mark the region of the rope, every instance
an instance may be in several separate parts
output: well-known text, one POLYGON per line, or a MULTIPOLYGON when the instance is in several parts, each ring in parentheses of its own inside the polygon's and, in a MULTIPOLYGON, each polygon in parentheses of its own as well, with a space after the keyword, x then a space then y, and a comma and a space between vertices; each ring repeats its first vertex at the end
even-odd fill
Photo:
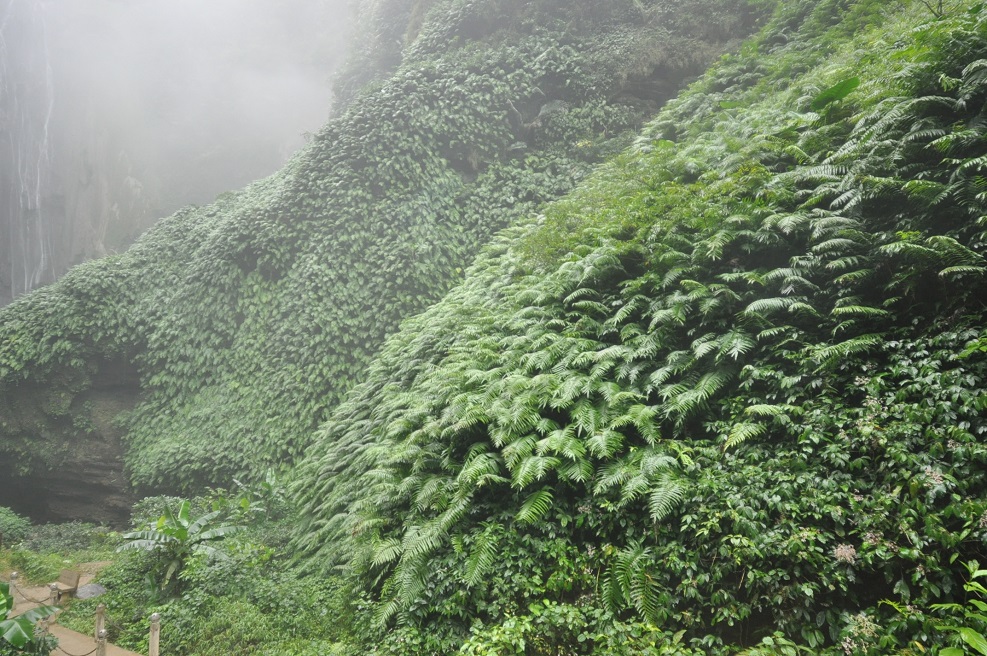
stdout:
POLYGON ((50 598, 42 600, 35 599, 29 596, 23 591, 12 581, 10 581, 10 586, 15 592, 19 593, 22 598, 27 601, 33 603, 44 605, 49 604, 50 598))
POLYGON ((126 629, 125 625, 118 622, 112 619, 108 614, 104 614, 104 626, 108 628, 112 627, 122 632, 126 629))
POLYGON ((60 652, 69 656, 90 656, 98 650, 99 646, 98 643, 91 651, 84 654, 75 654, 66 650, 60 646, 56 647, 55 650, 56 652, 60 652))
MULTIPOLYGON (((56 621, 57 614, 44 619, 40 623, 40 631, 38 631, 38 638, 43 639, 48 635, 50 635, 50 623, 56 621)), ((96 652, 99 648, 99 644, 98 641, 92 650, 83 654, 76 654, 65 649, 61 645, 57 645, 54 649, 52 653, 59 652, 68 656, 90 656, 96 652)))

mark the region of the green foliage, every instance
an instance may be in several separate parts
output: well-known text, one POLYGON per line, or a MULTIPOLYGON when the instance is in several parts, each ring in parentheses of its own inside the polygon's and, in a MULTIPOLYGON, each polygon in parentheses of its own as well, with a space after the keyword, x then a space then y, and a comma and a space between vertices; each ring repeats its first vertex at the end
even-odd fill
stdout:
POLYGON ((20 516, 7 507, 0 506, 0 542, 3 545, 9 545, 17 543, 24 539, 31 527, 31 522, 26 518, 20 516))
POLYGON ((127 470, 142 491, 186 492, 237 478, 251 484, 276 463, 292 462, 305 450, 315 429, 361 376, 386 335, 447 292, 490 235, 570 190, 604 157, 622 149, 640 125, 690 76, 696 75, 734 39, 748 32, 755 15, 743 0, 531 2, 509 0, 401 2, 369 2, 355 76, 339 90, 343 100, 330 121, 281 172, 201 208, 189 208, 161 221, 126 253, 79 266, 57 283, 0 311, 0 447, 22 473, 41 474, 66 462, 73 443, 98 431, 102 419, 87 402, 94 390, 118 385, 121 370, 134 382, 128 410, 115 418, 125 435, 127 470))
POLYGON ((860 81, 859 77, 851 77, 836 84, 820 93, 810 104, 810 109, 817 112, 823 109, 831 103, 844 99, 852 91, 860 85, 860 81))
POLYGON ((71 555, 78 561, 87 560, 91 561, 102 560, 115 546, 117 535, 106 528, 90 523, 73 521, 55 524, 44 524, 32 526, 18 547, 24 550, 40 554, 59 554, 65 556, 71 555))
POLYGON ((389 339, 366 376, 321 428, 293 489, 304 510, 296 541, 314 569, 348 571, 366 606, 353 631, 360 644, 388 654, 446 653, 465 643, 475 653, 606 653, 617 627, 662 627, 654 637, 668 653, 914 653, 916 641, 933 650, 945 645, 927 622, 893 614, 879 603, 883 595, 921 608, 962 594, 962 573, 944 554, 974 559, 982 547, 987 491, 983 470, 984 303, 985 209, 978 176, 987 145, 980 60, 987 58, 987 20, 978 11, 952 13, 931 23, 920 1, 890 12, 879 2, 784 2, 761 34, 738 55, 727 57, 657 117, 634 146, 531 221, 501 233, 479 256, 460 285, 389 339), (535 601, 560 609, 541 620, 529 607, 535 601))
POLYGON ((6 556, 6 563, 12 571, 17 571, 22 581, 29 582, 36 585, 46 585, 59 577, 60 572, 66 565, 65 559, 61 554, 53 553, 40 553, 21 548, 13 548, 6 556))
MULTIPOLYGON (((964 585, 964 590, 972 595, 964 604, 954 603, 933 605, 931 609, 937 609, 961 618, 958 624, 940 624, 937 628, 951 632, 969 648, 982 655, 987 655, 987 639, 984 634, 987 629, 987 604, 984 600, 987 595, 987 589, 977 579, 987 576, 987 570, 980 569, 978 563, 972 561, 967 564, 969 579, 964 585)), ((949 647, 938 652, 943 656, 961 656, 966 653, 964 649, 957 647, 949 647)))
POLYGON ((216 543, 223 557, 214 557, 200 551, 189 556, 180 574, 182 596, 163 598, 144 584, 144 577, 159 561, 152 554, 139 550, 124 551, 96 580, 108 589, 107 594, 91 600, 75 600, 58 621, 80 632, 91 633, 93 613, 97 604, 106 603, 111 642, 138 651, 147 651, 147 616, 158 611, 166 628, 162 633, 162 652, 203 656, 214 653, 221 647, 225 653, 252 654, 296 654, 304 656, 318 652, 343 654, 347 620, 352 613, 348 590, 331 578, 299 576, 271 546, 249 540, 251 536, 270 531, 286 531, 286 525, 268 526, 259 514, 254 516, 257 523, 231 539, 216 543))
POLYGON ((185 500, 179 505, 177 513, 165 505, 164 513, 151 528, 126 533, 122 536, 126 541, 117 551, 132 550, 142 550, 152 552, 161 557, 155 573, 156 581, 162 591, 179 591, 178 581, 181 573, 194 553, 219 554, 212 544, 242 530, 243 526, 219 524, 221 511, 215 511, 192 519, 189 501, 185 500))
POLYGON ((34 633, 34 627, 37 622, 57 612, 57 608, 49 606, 42 606, 29 610, 14 617, 9 616, 14 607, 14 601, 6 582, 0 582, 0 649, 7 651, 11 649, 13 653, 42 654, 46 656, 56 647, 57 643, 49 639, 36 639, 34 633))
MULTIPOLYGON (((180 630, 171 651, 188 654, 213 642, 234 653, 329 644, 351 653, 686 654, 907 654, 956 648, 921 608, 965 602, 962 562, 981 559, 987 528, 984 314, 987 121, 987 15, 972 1, 934 9, 920 0, 889 7, 879 0, 779 2, 763 31, 669 104, 628 149, 583 180, 591 162, 614 149, 643 107, 615 101, 637 70, 690 69, 673 57, 659 19, 682 28, 692 44, 715 44, 750 23, 714 3, 586 3, 441 0, 413 4, 387 0, 373 4, 366 58, 394 73, 351 95, 345 109, 282 174, 208 209, 173 218, 124 258, 145 257, 168 287, 151 287, 131 268, 109 260, 91 281, 82 272, 8 310, 0 362, 12 409, 57 373, 61 385, 29 410, 4 413, 11 447, 30 462, 24 434, 64 418, 99 370, 89 356, 131 354, 147 395, 127 420, 137 480, 191 485, 226 472, 249 471, 248 489, 271 463, 300 455, 309 429, 319 426, 290 492, 302 507, 294 541, 314 578, 289 581, 272 574, 275 547, 242 543, 227 550, 231 561, 190 557, 182 576, 186 594, 160 606, 180 630), (84 290, 134 299, 131 330, 100 332, 99 312, 61 313, 84 290), (440 301, 479 242, 509 222, 440 301), (98 318, 70 340, 58 332, 81 316, 98 318), (328 572, 343 575, 325 590, 308 588, 328 572), (314 603, 331 610, 332 626, 317 616, 314 603), (370 356, 402 317, 403 326, 370 356)), ((123 582, 119 611, 143 614, 154 601, 123 582)), ((961 640, 983 630, 963 603, 961 640)))

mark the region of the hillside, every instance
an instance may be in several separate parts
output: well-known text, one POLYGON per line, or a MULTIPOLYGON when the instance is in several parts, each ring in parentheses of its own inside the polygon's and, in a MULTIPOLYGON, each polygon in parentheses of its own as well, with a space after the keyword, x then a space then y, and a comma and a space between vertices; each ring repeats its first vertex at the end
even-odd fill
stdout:
MULTIPOLYGON (((376 0, 365 4, 359 45, 337 85, 341 101, 331 122, 276 176, 163 220, 129 252, 86 265, 0 311, 0 447, 8 476, 0 491, 33 490, 40 513, 84 512, 65 501, 73 489, 125 509, 128 490, 192 492, 244 476, 245 505, 228 489, 194 500, 203 517, 250 517, 250 530, 230 536, 225 559, 190 554, 172 590, 141 584, 170 563, 160 558, 121 560, 108 572, 109 607, 124 624, 161 607, 175 654, 368 654, 764 656, 985 653, 987 589, 970 584, 987 558, 987 321, 987 5, 971 0, 590 1, 532 0, 376 0)), ((122 636, 134 647, 144 638, 129 625, 122 636)), ((160 498, 138 506, 153 521, 160 498)))
POLYGON ((360 46, 339 85, 340 104, 334 117, 286 167, 272 177, 161 220, 128 252, 76 267, 58 283, 22 297, 0 312, 0 443, 5 475, 17 480, 0 500, 40 517, 87 517, 114 521, 127 512, 130 483, 142 491, 195 490, 291 463, 310 442, 312 432, 363 373, 386 334, 445 294, 490 235, 570 190, 600 160, 626 146, 639 126, 684 83, 753 28, 760 11, 744 0, 573 2, 505 0, 386 0, 365 3, 360 46))
POLYGON ((552 654, 792 654, 932 654, 953 640, 933 604, 966 600, 967 562, 984 561, 987 538, 985 264, 987 17, 983 4, 825 0, 781 2, 769 25, 737 54, 724 57, 649 124, 633 146, 535 217, 497 235, 451 292, 388 339, 366 376, 324 425, 295 478, 304 517, 296 542, 314 569, 348 576, 358 636, 379 653, 552 654))

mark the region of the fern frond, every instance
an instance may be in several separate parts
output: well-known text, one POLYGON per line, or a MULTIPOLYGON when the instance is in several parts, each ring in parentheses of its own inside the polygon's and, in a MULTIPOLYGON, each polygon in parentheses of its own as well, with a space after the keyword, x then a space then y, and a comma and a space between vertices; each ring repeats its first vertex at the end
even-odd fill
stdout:
POLYGON ((468 587, 473 587, 481 583, 483 578, 491 569, 496 560, 498 544, 504 528, 498 524, 493 524, 486 527, 483 531, 476 534, 475 540, 466 563, 464 582, 468 587))
POLYGON ((890 314, 888 311, 872 307, 856 305, 850 305, 848 306, 834 307, 830 313, 835 317, 857 316, 876 317, 885 317, 890 314))
POLYGON ((624 442, 624 436, 620 433, 613 430, 607 429, 594 434, 586 440, 586 445, 591 455, 601 460, 608 460, 615 454, 622 449, 624 442))
POLYGON ((660 522, 671 514, 684 500, 688 487, 681 479, 667 475, 659 481, 651 492, 648 503, 651 516, 655 522, 660 522))
POLYGON ((963 275, 979 275, 981 276, 987 273, 987 267, 981 266, 971 266, 956 266, 948 267, 940 271, 938 275, 945 278, 963 275))
POLYGON ((517 488, 522 489, 534 482, 545 478, 549 472, 557 468, 561 462, 558 458, 553 457, 532 455, 522 460, 516 469, 512 472, 513 486, 517 488))
POLYGON ((868 351, 882 342, 882 337, 872 334, 859 336, 836 344, 816 347, 812 350, 812 358, 820 365, 819 369, 827 368, 855 354, 868 351))
POLYGON ((766 432, 766 428, 765 424, 746 422, 734 424, 722 448, 724 452, 752 438, 758 437, 762 435, 766 432))
POLYGON ((759 299, 749 304, 743 311, 744 315, 753 316, 766 315, 771 313, 789 309, 795 303, 799 300, 793 297, 775 297, 769 298, 759 299))
POLYGON ((402 541, 395 538, 391 538, 383 541, 375 545, 373 549, 372 563, 374 567, 382 567, 398 560, 403 552, 402 541))
POLYGON ((544 517, 551 508, 553 497, 550 488, 545 487, 529 495, 520 508, 516 515, 517 522, 525 523, 533 523, 544 517))
POLYGON ((719 348, 719 355, 731 358, 735 361, 741 357, 746 355, 755 348, 756 344, 749 334, 739 329, 736 329, 723 336, 718 340, 719 348))
POLYGON ((745 413, 753 416, 764 417, 773 417, 789 415, 797 415, 803 413, 802 409, 796 406, 785 404, 771 405, 773 404, 755 404, 745 408, 745 413))

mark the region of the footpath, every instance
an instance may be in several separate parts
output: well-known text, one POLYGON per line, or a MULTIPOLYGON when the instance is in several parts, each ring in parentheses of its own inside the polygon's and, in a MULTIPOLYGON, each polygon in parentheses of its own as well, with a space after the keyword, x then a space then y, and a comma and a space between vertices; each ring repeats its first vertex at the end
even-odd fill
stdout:
MULTIPOLYGON (((58 647, 52 652, 52 656, 94 656, 96 652, 96 641, 94 636, 82 634, 59 625, 56 616, 48 624, 49 632, 57 638, 59 642, 58 647)), ((36 600, 47 600, 49 596, 49 590, 46 586, 22 588, 19 584, 16 589, 11 589, 15 604, 12 615, 18 615, 40 605, 36 600)), ((85 565, 78 566, 82 574, 79 583, 80 587, 91 582, 101 563, 91 563, 89 568, 85 565)), ((106 656, 143 656, 137 653, 106 643, 106 656)), ((8 581, 10 572, 6 572, 8 581)))

